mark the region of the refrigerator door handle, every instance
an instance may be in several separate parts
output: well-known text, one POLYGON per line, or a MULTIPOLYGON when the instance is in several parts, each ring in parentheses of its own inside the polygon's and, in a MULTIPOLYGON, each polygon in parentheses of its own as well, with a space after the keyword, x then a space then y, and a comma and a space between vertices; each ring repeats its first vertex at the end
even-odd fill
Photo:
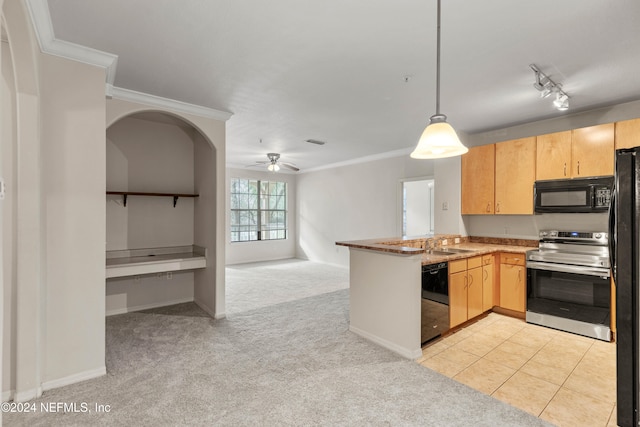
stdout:
POLYGON ((609 251, 609 259, 611 268, 612 276, 615 282, 617 278, 616 273, 616 250, 617 244, 616 225, 617 189, 614 182, 614 187, 612 191, 609 210, 609 222, 608 227, 609 237, 608 241, 609 251))

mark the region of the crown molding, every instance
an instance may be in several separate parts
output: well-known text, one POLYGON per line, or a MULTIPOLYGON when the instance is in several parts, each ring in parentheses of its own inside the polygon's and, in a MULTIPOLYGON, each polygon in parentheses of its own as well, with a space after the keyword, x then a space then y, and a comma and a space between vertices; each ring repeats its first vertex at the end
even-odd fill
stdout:
POLYGON ((112 87, 110 93, 113 98, 156 107, 165 110, 169 110, 222 121, 228 120, 233 114, 233 113, 213 109, 170 99, 117 87, 112 87))
POLYGON ((113 54, 57 39, 55 37, 47 0, 25 0, 33 25, 40 50, 44 53, 99 67, 104 68, 106 73, 105 94, 107 98, 115 98, 144 104, 159 108, 190 114, 202 117, 225 121, 231 117, 232 113, 212 109, 130 90, 116 87, 114 85, 118 56, 113 54))
POLYGON ((106 69, 106 84, 112 86, 114 82, 118 56, 113 54, 101 51, 61 40, 56 39, 53 28, 49 11, 47 0, 25 0, 31 18, 40 50, 44 53, 100 67, 106 69))

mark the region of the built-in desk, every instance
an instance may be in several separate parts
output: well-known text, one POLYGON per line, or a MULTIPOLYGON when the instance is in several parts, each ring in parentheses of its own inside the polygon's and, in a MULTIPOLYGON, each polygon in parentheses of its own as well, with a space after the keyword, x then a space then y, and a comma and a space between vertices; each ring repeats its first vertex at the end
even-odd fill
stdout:
POLYGON ((192 270, 206 267, 206 248, 194 245, 185 246, 126 250, 106 251, 106 279, 112 278, 141 275, 175 271, 192 270))

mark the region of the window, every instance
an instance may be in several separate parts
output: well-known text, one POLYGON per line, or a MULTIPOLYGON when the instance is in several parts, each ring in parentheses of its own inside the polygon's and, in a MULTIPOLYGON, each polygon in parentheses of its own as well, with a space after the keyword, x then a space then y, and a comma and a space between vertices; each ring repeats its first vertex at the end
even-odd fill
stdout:
POLYGON ((231 178, 231 242, 286 239, 287 235, 287 187, 285 182, 264 181, 247 179, 231 178))

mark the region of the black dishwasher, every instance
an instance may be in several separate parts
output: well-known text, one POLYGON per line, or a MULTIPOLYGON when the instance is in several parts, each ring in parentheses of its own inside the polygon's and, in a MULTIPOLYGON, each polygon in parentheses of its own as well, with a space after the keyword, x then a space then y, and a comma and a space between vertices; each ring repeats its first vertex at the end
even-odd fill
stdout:
POLYGON ((449 307, 448 284, 448 263, 441 263, 422 266, 422 281, 421 316, 421 341, 422 345, 431 340, 438 337, 449 329, 449 307))

